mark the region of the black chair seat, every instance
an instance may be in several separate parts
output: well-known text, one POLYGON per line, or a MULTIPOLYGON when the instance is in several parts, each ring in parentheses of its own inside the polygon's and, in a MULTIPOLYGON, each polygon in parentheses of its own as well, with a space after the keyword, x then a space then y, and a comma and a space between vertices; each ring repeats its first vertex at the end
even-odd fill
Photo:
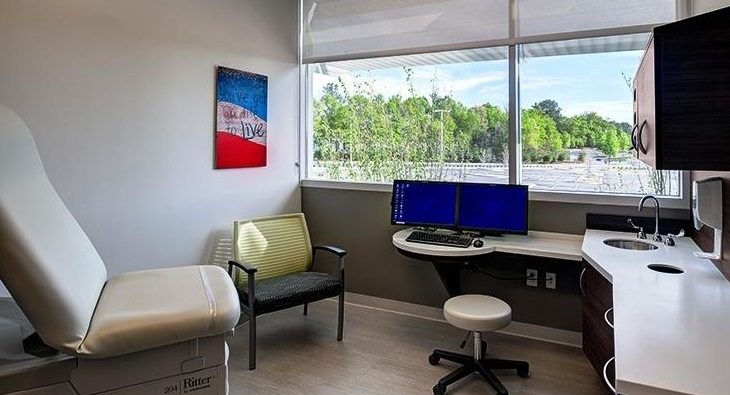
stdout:
MULTIPOLYGON (((255 293, 254 307, 257 315, 275 311, 339 295, 342 290, 342 285, 337 278, 326 273, 314 272, 300 272, 257 281, 255 285, 255 293)), ((238 289, 239 296, 242 306, 248 306, 248 290, 238 289)))

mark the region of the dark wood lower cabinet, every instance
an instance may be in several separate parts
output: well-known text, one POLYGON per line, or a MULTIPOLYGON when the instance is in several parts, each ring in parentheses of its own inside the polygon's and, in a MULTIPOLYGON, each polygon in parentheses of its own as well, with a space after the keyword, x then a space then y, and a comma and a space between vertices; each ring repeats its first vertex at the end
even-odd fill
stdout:
MULTIPOLYGON (((612 322, 612 310, 613 305, 612 294, 612 284, 589 264, 584 261, 584 271, 581 277, 581 288, 583 292, 582 307, 582 345, 585 354, 600 377, 604 377, 604 367, 614 356, 614 343, 613 328, 607 321, 612 322)), ((613 365, 608 368, 608 380, 614 385, 613 365)), ((611 393, 610 389, 606 386, 607 393, 611 393)))

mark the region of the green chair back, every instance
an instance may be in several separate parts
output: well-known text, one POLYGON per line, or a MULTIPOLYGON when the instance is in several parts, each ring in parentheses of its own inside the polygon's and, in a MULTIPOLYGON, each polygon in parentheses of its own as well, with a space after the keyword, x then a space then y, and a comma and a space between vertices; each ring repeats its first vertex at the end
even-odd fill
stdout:
MULTIPOLYGON (((312 247, 304 215, 298 213, 257 218, 246 220, 234 221, 234 259, 245 262, 254 266, 258 269, 255 277, 257 281, 282 275, 307 271, 311 269, 312 261, 312 247)), ((237 287, 242 288, 247 285, 247 276, 242 271, 237 270, 234 280, 237 287)))

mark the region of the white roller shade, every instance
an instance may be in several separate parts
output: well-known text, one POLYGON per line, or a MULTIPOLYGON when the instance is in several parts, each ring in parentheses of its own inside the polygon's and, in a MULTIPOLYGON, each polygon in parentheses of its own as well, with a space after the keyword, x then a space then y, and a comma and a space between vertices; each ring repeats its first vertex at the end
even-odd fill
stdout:
POLYGON ((504 46, 510 44, 573 39, 646 32, 654 25, 674 20, 676 15, 675 0, 302 0, 303 63, 314 63, 462 49, 504 46))
POLYGON ((675 0, 517 0, 514 16, 516 23, 515 33, 516 37, 524 37, 572 32, 576 32, 659 24, 675 20, 676 12, 675 0))
MULTIPOLYGON (((424 66, 498 60, 508 59, 508 48, 503 46, 463 50, 385 57, 358 59, 323 63, 319 65, 317 72, 329 75, 337 75, 369 70, 424 66)), ((648 33, 630 35, 601 37, 551 42, 527 44, 522 46, 521 56, 525 58, 611 52, 642 50, 646 47, 649 37, 648 33)))
POLYGON ((445 49, 455 43, 468 43, 509 37, 509 0, 303 0, 303 59, 306 64, 348 58, 390 55, 419 51, 423 52, 436 49, 445 49))

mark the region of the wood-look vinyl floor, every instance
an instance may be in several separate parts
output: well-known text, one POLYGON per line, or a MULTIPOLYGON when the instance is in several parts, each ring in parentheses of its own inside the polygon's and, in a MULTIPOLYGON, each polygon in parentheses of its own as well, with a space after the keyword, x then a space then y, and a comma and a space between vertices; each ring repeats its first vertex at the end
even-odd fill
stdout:
MULTIPOLYGON (((431 394, 433 385, 455 367, 445 360, 438 366, 430 366, 426 358, 435 347, 470 354, 471 346, 459 351, 458 346, 466 333, 447 324, 358 306, 345 305, 345 337, 343 342, 336 342, 336 322, 337 304, 331 301, 322 301, 310 305, 308 316, 303 316, 301 307, 258 317, 258 355, 257 370, 247 370, 248 352, 248 326, 243 325, 229 341, 230 350, 229 373, 231 395, 256 394, 266 395, 309 394, 431 394)), ((580 349, 512 336, 490 333, 485 335, 489 343, 489 355, 502 358, 528 360, 531 365, 531 377, 524 380, 512 372, 497 371, 498 376, 512 395, 604 395, 600 380, 580 349)), ((492 388, 475 374, 450 387, 448 393, 456 395, 483 394, 494 394, 492 388)))

